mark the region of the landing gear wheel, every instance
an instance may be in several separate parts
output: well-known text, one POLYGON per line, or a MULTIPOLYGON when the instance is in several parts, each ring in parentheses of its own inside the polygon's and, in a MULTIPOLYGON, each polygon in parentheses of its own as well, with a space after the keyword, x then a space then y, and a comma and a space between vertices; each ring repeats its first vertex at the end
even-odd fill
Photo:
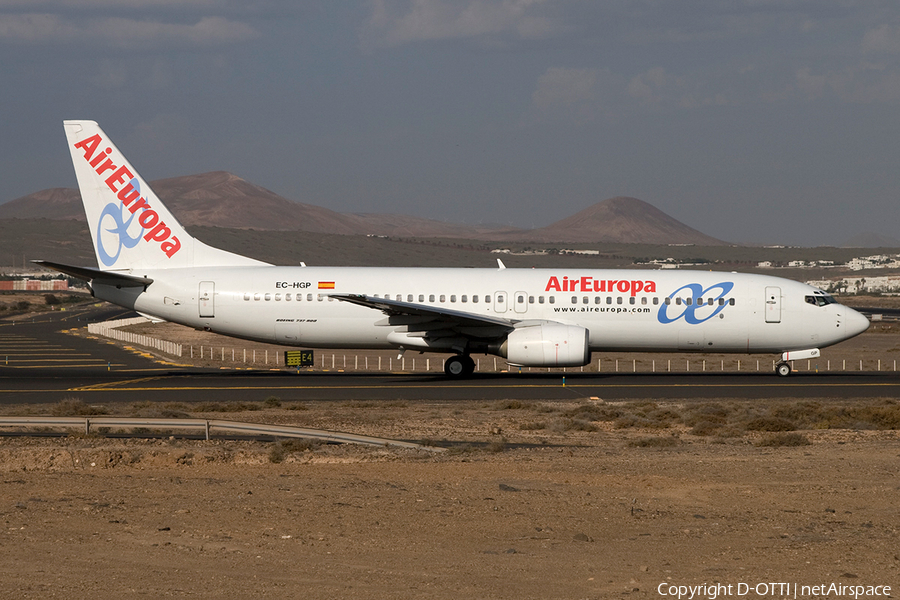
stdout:
POLYGON ((777 363, 775 370, 776 374, 782 377, 786 377, 790 375, 792 371, 790 364, 785 362, 777 363))
POLYGON ((474 362, 469 356, 461 355, 456 355, 446 359, 444 368, 447 376, 454 378, 460 378, 469 376, 473 373, 475 366, 474 362))

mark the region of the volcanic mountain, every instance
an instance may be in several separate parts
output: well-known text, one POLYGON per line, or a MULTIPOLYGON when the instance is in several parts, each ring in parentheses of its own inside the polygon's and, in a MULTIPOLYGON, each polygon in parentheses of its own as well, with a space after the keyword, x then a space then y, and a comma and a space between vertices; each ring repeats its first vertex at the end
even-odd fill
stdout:
POLYGON ((615 197, 601 201, 569 217, 542 228, 506 234, 501 239, 541 242, 602 243, 686 244, 705 245, 723 245, 727 243, 696 230, 673 218, 646 202, 633 197, 615 197))
MULTIPOLYGON (((182 224, 239 229, 280 230, 353 235, 383 235, 397 237, 449 237, 495 241, 595 243, 609 242, 620 243, 719 245, 724 243, 689 227, 645 202, 634 198, 618 197, 602 201, 572 216, 542 228, 527 230, 498 226, 476 226, 444 222, 405 215, 340 213, 323 207, 293 201, 227 172, 220 171, 151 181, 151 186, 182 224)), ((85 219, 78 190, 64 188, 55 188, 34 193, 0 205, 0 219, 85 219)))

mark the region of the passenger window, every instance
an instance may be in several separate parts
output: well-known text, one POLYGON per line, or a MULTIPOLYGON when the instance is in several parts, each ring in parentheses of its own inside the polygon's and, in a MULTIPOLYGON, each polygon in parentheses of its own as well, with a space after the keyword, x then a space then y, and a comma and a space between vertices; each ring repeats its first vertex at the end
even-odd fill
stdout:
POLYGON ((720 306, 724 306, 725 302, 725 299, 723 298, 719 298, 718 301, 718 305, 720 306))
POLYGON ((270 301, 271 299, 271 294, 269 293, 265 293, 264 297, 265 301, 270 301))
POLYGON ((245 293, 243 297, 244 299, 244 301, 249 301, 251 296, 250 295, 249 293, 245 293))
POLYGON ((420 303, 424 302, 425 295, 421 294, 418 296, 418 302, 420 303))
POLYGON ((259 293, 255 293, 254 296, 254 301, 258 301, 262 298, 261 297, 259 293))
POLYGON ((517 303, 520 304, 524 304, 525 302, 525 296, 523 295, 518 295, 517 298, 517 303))
POLYGON ((413 302, 414 295, 410 294, 407 297, 407 302, 413 302))
POLYGON ((462 295, 461 297, 461 301, 462 303, 466 303, 467 301, 467 295, 462 295))
POLYGON ((555 302, 555 296, 551 296, 553 295, 549 296, 549 304, 554 304, 555 302))
MULTIPOLYGON (((285 300, 287 301, 291 301, 292 297, 292 294, 290 293, 286 293, 285 296, 285 300)), ((300 298, 299 294, 298 296, 298 300, 300 298)))
POLYGON ((436 295, 433 294, 429 295, 429 302, 433 303, 434 301, 435 303, 435 296, 436 295))
POLYGON ((620 305, 623 304, 623 298, 620 296, 616 298, 616 303, 620 305))
POLYGON ((529 296, 529 304, 534 304, 535 300, 535 297, 533 296, 529 296))
POLYGON ((572 304, 576 304, 577 302, 577 296, 572 296, 571 299, 572 304))
POLYGON ((477 295, 473 295, 472 298, 472 302, 474 303, 478 303, 479 301, 479 296, 477 295))
POLYGON ((606 304, 608 305, 612 304, 612 297, 607 297, 606 300, 606 304))
POLYGON ((601 302, 601 297, 597 296, 595 296, 594 303, 596 304, 600 304, 601 302))
POLYGON ((664 303, 666 305, 671 305, 671 297, 666 297, 664 303))
POLYGON ((538 299, 538 303, 540 304, 544 304, 545 299, 543 296, 539 296, 538 299))
POLYGON ((590 299, 586 296, 584 296, 582 300, 583 304, 588 304, 589 300, 590 299))
POLYGON ((451 303, 455 303, 456 301, 456 295, 451 295, 450 297, 450 301, 451 303))
POLYGON ((679 305, 679 307, 682 303, 682 301, 680 297, 676 298, 676 305, 679 305))
POLYGON ((444 295, 440 295, 439 300, 442 304, 443 303, 446 301, 446 296, 444 295))
POLYGON ((310 292, 310 294, 307 294, 307 301, 311 301, 310 302, 313 300, 313 296, 310 292))
POLYGON ((320 302, 322 302, 324 300, 324 296, 322 294, 318 294, 317 296, 317 300, 320 302))
POLYGON ((646 297, 642 297, 641 299, 641 303, 642 305, 646 305, 648 302, 648 298, 646 297))
POLYGON ((688 297, 685 302, 687 304, 685 305, 691 306, 692 304, 692 298, 688 297))
POLYGON ((280 293, 276 293, 274 297, 275 301, 281 301, 281 295, 280 293))
POLYGON ((714 305, 714 300, 713 298, 709 298, 707 303, 709 307, 714 305))
POLYGON ((735 304, 735 300, 736 299, 732 298, 728 300, 729 304, 729 305, 734 306, 735 304))
POLYGON ((654 297, 653 300, 652 304, 654 305, 658 305, 659 301, 658 297, 654 297))
POLYGON ((632 296, 630 297, 629 298, 629 304, 634 305, 636 302, 636 298, 632 296))
POLYGON ((704 304, 704 301, 701 296, 701 298, 698 298, 697 303, 698 306, 700 306, 704 304))

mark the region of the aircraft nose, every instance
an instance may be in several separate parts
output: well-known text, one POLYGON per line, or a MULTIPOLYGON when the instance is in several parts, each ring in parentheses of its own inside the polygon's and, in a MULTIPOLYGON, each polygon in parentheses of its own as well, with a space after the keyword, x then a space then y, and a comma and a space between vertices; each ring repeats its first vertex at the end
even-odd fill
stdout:
POLYGON ((869 320, 862 314, 855 310, 849 308, 845 308, 846 312, 845 323, 846 328, 845 332, 852 336, 858 335, 864 332, 869 328, 870 324, 869 320))

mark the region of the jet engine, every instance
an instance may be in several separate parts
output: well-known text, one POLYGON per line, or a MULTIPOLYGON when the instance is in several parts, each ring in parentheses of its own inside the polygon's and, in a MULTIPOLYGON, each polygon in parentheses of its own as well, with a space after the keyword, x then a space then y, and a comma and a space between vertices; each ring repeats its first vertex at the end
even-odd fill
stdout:
POLYGON ((521 326, 510 332, 506 340, 500 345, 497 354, 506 358, 510 364, 515 366, 554 367, 583 366, 590 362, 589 331, 583 327, 553 322, 542 322, 534 325, 521 326))

